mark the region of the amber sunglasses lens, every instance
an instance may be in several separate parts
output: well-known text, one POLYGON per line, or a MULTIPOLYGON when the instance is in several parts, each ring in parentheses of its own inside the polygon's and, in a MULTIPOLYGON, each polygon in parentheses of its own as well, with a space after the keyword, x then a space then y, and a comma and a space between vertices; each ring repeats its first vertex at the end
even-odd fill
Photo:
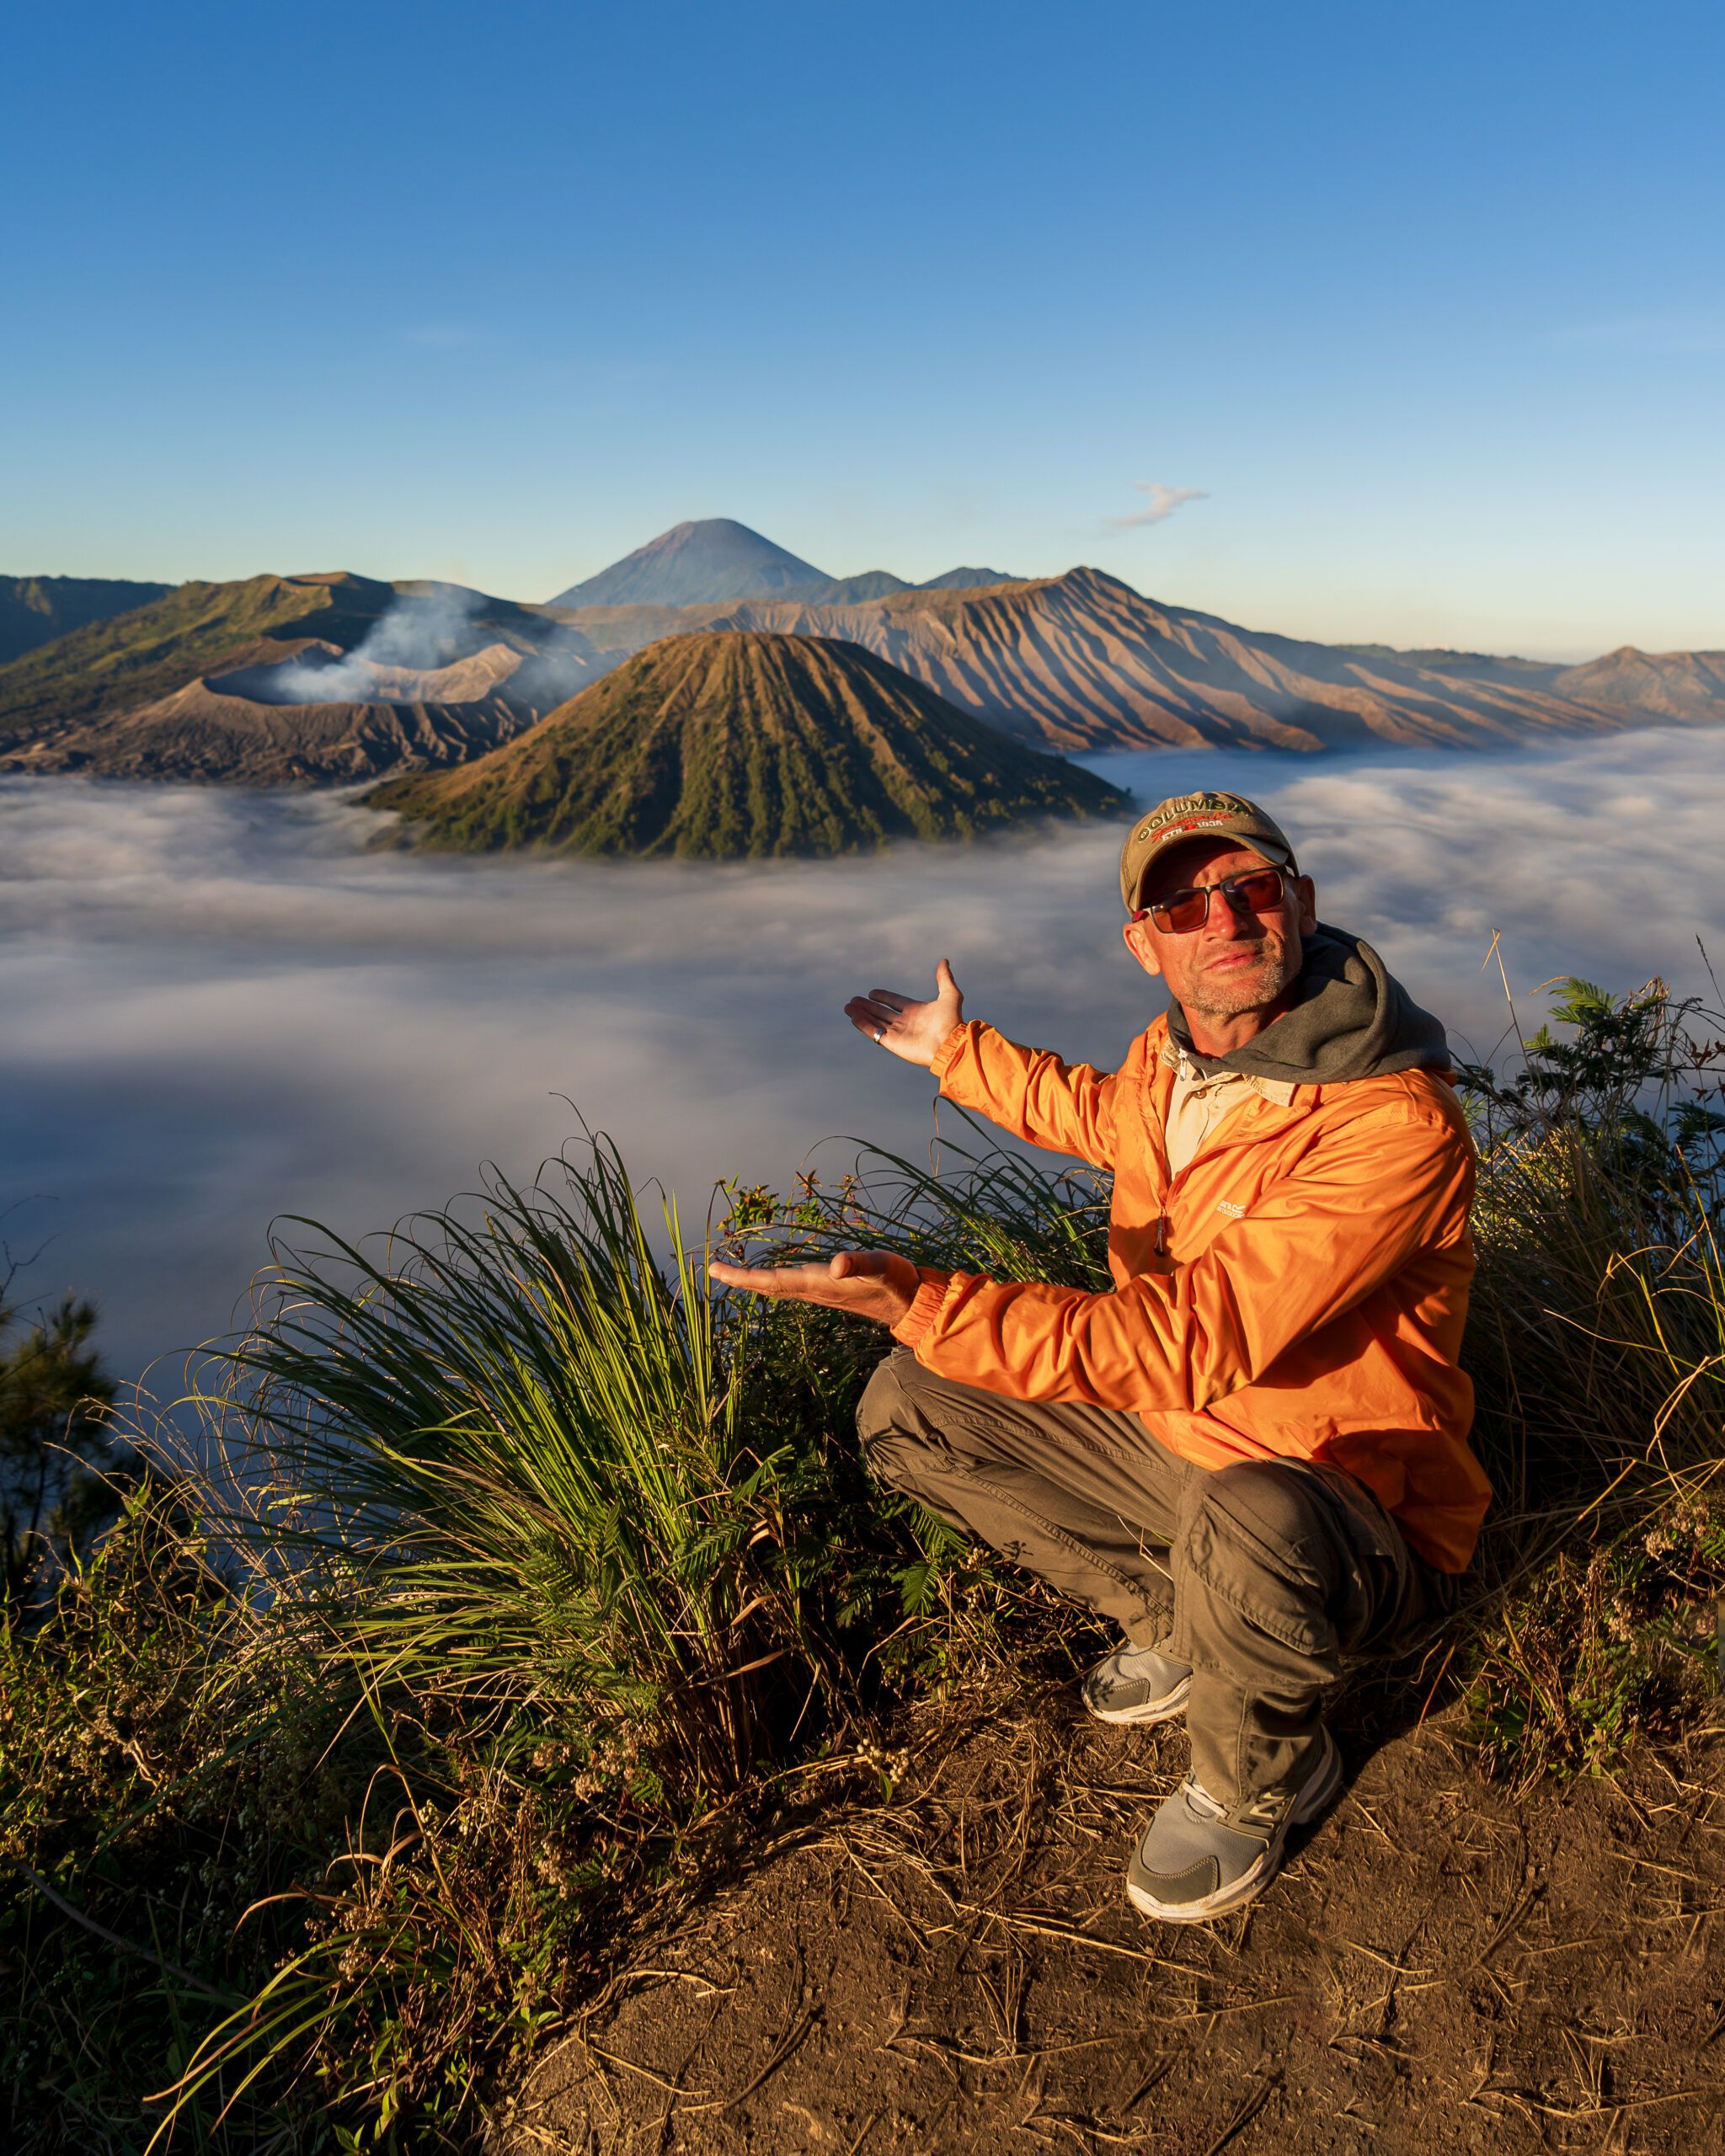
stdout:
POLYGON ((1210 899, 1208 889, 1189 889, 1172 894, 1167 900, 1150 906, 1150 916, 1157 927, 1167 932, 1187 932, 1200 926, 1207 917, 1210 899))
POLYGON ((1193 887, 1171 894, 1166 900, 1152 905, 1147 910, 1156 926, 1166 932, 1188 933, 1201 926, 1207 918, 1212 892, 1220 892, 1236 910, 1269 913, 1280 905, 1284 883, 1280 870, 1269 868, 1235 878, 1210 888, 1193 887))
POLYGON ((1256 912, 1271 912, 1281 903, 1284 885, 1281 871, 1271 868, 1232 879, 1223 887, 1232 901, 1256 912))

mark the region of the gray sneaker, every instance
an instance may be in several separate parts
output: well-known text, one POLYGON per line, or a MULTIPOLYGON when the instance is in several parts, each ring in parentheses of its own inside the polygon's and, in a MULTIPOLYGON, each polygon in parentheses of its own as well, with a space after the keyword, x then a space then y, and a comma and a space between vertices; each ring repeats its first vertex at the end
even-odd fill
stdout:
POLYGON ((1103 1722, 1119 1724, 1150 1724, 1167 1720, 1183 1711, 1191 1686, 1192 1669, 1151 1647, 1134 1647, 1128 1643, 1103 1659, 1087 1673, 1082 1684, 1082 1701, 1088 1713, 1103 1722))
POLYGON ((1260 1796, 1248 1810, 1247 1824, 1230 1826, 1226 1809, 1189 1774, 1178 1790, 1161 1805, 1128 1862, 1127 1892, 1135 1906, 1147 1915, 1172 1923, 1204 1922, 1238 1908, 1256 1897, 1279 1870, 1290 1829, 1316 1817, 1335 1799, 1344 1771, 1339 1753, 1327 1729, 1309 1770, 1295 1788, 1260 1796))

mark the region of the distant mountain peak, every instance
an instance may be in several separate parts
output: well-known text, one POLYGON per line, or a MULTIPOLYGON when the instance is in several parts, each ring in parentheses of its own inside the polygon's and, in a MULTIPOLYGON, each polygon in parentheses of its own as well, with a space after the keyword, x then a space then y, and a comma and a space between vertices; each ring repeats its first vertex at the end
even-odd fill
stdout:
POLYGON ((604 570, 562 592, 547 603, 558 607, 644 604, 676 606, 804 595, 834 581, 830 575, 733 519, 718 518, 681 522, 604 570))
POLYGON ((544 602, 552 607, 573 609, 633 605, 675 606, 791 600, 810 605, 846 606, 864 603, 913 588, 933 591, 972 590, 1027 580, 992 568, 967 565, 947 571, 914 588, 892 572, 879 569, 835 578, 732 518, 681 521, 615 563, 544 602))
POLYGON ((962 566, 926 579, 916 588, 926 590, 948 589, 958 590, 975 589, 999 584, 1027 581, 1011 574, 982 567, 962 566))

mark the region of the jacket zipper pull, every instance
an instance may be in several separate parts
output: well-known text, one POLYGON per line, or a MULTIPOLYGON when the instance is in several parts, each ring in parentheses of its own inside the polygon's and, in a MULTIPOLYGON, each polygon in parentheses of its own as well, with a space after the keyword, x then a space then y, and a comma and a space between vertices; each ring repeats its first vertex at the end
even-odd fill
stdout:
POLYGON ((1165 1214, 1158 1216, 1156 1230, 1155 1251, 1157 1256, 1165 1256, 1167 1250, 1167 1217, 1165 1214))

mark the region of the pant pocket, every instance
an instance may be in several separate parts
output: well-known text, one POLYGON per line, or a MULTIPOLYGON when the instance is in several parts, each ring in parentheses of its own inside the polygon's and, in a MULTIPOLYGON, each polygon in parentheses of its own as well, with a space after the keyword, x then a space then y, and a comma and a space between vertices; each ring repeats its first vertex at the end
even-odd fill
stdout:
POLYGON ((1327 1659, 1336 1652, 1338 1635, 1329 1614, 1328 1582, 1287 1548, 1268 1543, 1231 1511, 1216 1513, 1201 1509, 1186 1533, 1183 1554, 1187 1571, 1204 1592, 1226 1605, 1254 1630, 1309 1658, 1327 1659))
POLYGON ((1383 1650, 1391 1645, 1416 1599, 1413 1559, 1395 1521, 1367 1487, 1338 1470, 1314 1465, 1306 1470, 1321 1487, 1322 1502, 1332 1522, 1341 1575, 1332 1609, 1341 1649, 1348 1654, 1383 1650))

